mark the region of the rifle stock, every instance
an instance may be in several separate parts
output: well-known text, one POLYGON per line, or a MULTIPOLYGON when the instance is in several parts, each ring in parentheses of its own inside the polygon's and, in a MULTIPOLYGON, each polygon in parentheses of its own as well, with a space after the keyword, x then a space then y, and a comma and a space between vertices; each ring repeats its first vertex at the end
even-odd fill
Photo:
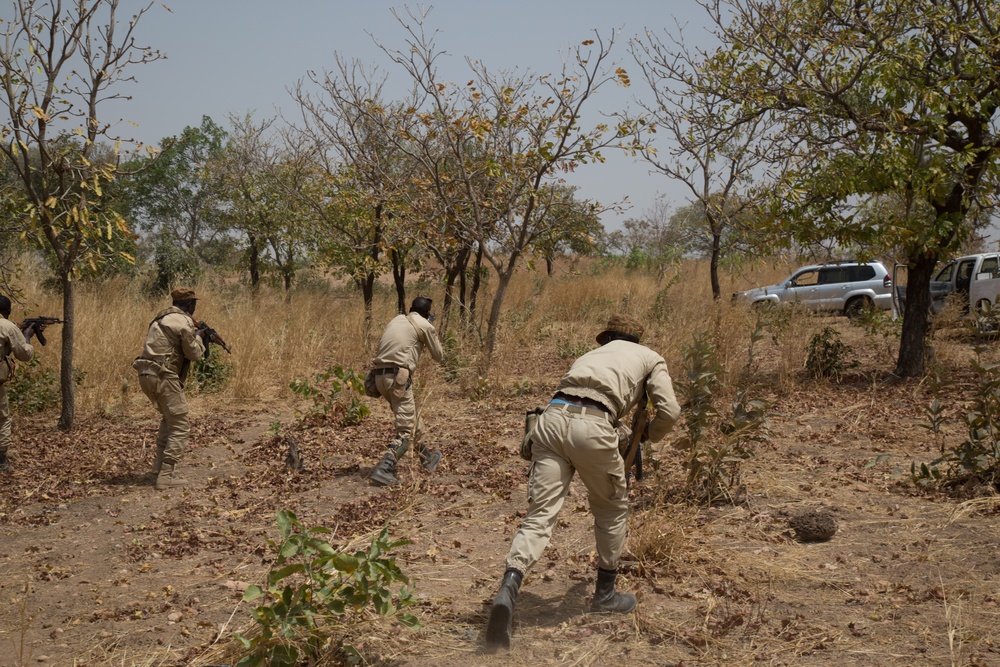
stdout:
POLYGON ((642 475, 641 452, 641 446, 648 420, 647 397, 644 392, 636 407, 631 424, 631 437, 628 448, 623 456, 626 474, 635 466, 636 470, 635 480, 641 481, 642 475))

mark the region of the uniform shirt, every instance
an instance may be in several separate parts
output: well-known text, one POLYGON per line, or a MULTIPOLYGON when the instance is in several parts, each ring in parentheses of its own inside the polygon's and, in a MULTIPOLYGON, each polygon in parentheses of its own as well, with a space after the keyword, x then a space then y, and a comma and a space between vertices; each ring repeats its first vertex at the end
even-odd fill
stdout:
POLYGON ((644 378, 646 392, 655 410, 655 416, 649 421, 648 432, 650 440, 655 442, 661 440, 679 418, 680 410, 665 361, 662 356, 642 345, 621 340, 614 340, 578 358, 560 381, 556 390, 565 394, 595 400, 606 406, 620 420, 641 398, 644 378))
POLYGON ((28 343, 19 327, 15 324, 0 315, 0 358, 6 358, 12 353, 17 360, 24 361, 29 361, 33 356, 33 347, 28 343))
POLYGON ((185 359, 192 362, 204 354, 205 346, 200 336, 197 335, 194 320, 182 310, 172 306, 158 314, 149 327, 141 357, 161 364, 179 376, 184 376, 185 359))
POLYGON ((423 349, 427 349, 435 361, 440 362, 443 356, 443 351, 434 326, 419 313, 412 312, 408 315, 398 315, 389 322, 379 342, 373 361, 376 367, 394 366, 407 369, 412 373, 416 367, 423 349))

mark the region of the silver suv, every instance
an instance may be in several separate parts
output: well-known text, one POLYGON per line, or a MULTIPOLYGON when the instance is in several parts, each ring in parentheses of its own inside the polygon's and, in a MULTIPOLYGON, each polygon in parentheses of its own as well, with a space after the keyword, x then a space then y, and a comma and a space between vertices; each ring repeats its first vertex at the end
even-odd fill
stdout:
POLYGON ((885 266, 878 261, 865 263, 845 262, 806 266, 798 269, 786 280, 776 285, 752 289, 732 295, 734 300, 759 306, 774 306, 782 304, 795 303, 815 311, 835 311, 853 317, 866 308, 891 309, 892 279, 885 266))

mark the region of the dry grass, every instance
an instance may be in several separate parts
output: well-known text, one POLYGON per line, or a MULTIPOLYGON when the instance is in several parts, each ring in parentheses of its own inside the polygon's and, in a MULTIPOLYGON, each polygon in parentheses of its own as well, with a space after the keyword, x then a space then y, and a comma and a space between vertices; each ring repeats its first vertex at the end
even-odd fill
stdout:
MULTIPOLYGON (((642 320, 647 330, 644 342, 664 355, 671 367, 680 366, 683 348, 696 332, 709 331, 715 336, 721 361, 728 372, 737 372, 747 361, 749 335, 756 323, 752 312, 732 307, 727 297, 716 304, 711 299, 707 268, 703 262, 686 262, 660 280, 646 272, 615 269, 558 274, 552 277, 526 271, 519 273, 510 286, 490 375, 484 382, 477 375, 480 334, 456 324, 451 331, 460 368, 456 370, 465 391, 508 390, 513 383, 523 388, 551 380, 549 368, 523 368, 522 349, 538 345, 559 347, 567 361, 595 345, 593 337, 612 313, 621 312, 642 320)), ((395 293, 382 285, 374 305, 372 334, 366 336, 361 295, 348 287, 296 291, 289 305, 280 290, 264 287, 254 299, 246 289, 211 277, 196 286, 200 299, 196 317, 208 321, 232 346, 233 378, 217 400, 248 403, 289 397, 289 382, 339 364, 360 369, 368 363, 380 326, 394 315, 395 293)), ((82 283, 77 291, 75 364, 86 375, 76 394, 79 412, 119 414, 131 410, 140 398, 130 364, 141 348, 148 323, 156 312, 170 304, 166 298, 149 298, 136 282, 117 279, 102 283, 82 283)), ((13 319, 29 314, 62 314, 61 295, 44 289, 39 281, 28 279, 24 284, 25 308, 14 307, 13 319)), ((58 368, 60 327, 48 329, 49 346, 36 349, 43 364, 58 368)), ((749 286, 745 277, 724 282, 723 294, 749 286)), ((789 339, 802 336, 793 317, 783 330, 789 339)), ((492 297, 489 281, 480 300, 484 318, 492 297)), ((788 374, 801 367, 802 359, 794 356, 783 361, 788 374)), ((777 279, 774 269, 757 276, 761 285, 777 279)), ((443 297, 435 286, 430 294, 439 305, 443 297)))

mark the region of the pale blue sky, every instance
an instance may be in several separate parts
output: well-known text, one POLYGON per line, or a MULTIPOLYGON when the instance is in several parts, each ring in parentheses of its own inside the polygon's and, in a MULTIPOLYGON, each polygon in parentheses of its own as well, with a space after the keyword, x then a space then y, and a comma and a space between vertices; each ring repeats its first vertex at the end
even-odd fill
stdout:
MULTIPOLYGON (((137 34, 139 41, 167 53, 167 59, 132 70, 139 81, 121 89, 134 97, 114 113, 139 126, 127 129, 139 140, 154 144, 207 116, 226 126, 228 114, 255 110, 258 117, 274 115, 279 108, 292 118, 295 109, 287 90, 309 70, 332 69, 334 52, 380 66, 395 80, 406 83, 369 38, 368 31, 389 47, 402 46, 405 34, 390 12, 405 5, 381 0, 268 0, 167 0, 165 7, 157 2, 143 19, 137 34)), ((491 69, 529 67, 539 73, 559 70, 560 50, 589 38, 595 28, 607 36, 612 28, 622 30, 612 56, 634 76, 632 89, 609 89, 595 97, 595 108, 610 112, 628 103, 632 95, 644 95, 637 67, 627 51, 627 39, 649 28, 659 31, 675 25, 675 18, 686 25, 685 38, 704 42, 704 10, 693 0, 627 0, 616 2, 589 0, 512 0, 487 4, 473 0, 442 0, 422 5, 432 8, 425 26, 438 30, 437 44, 451 55, 446 71, 461 79, 466 55, 482 61, 491 69)), ((609 212, 603 220, 610 229, 650 208, 658 194, 666 194, 676 205, 683 204, 685 190, 660 175, 650 175, 646 164, 620 154, 609 154, 607 164, 585 166, 569 179, 580 188, 580 195, 606 204, 629 198, 632 208, 620 216, 609 212)))

